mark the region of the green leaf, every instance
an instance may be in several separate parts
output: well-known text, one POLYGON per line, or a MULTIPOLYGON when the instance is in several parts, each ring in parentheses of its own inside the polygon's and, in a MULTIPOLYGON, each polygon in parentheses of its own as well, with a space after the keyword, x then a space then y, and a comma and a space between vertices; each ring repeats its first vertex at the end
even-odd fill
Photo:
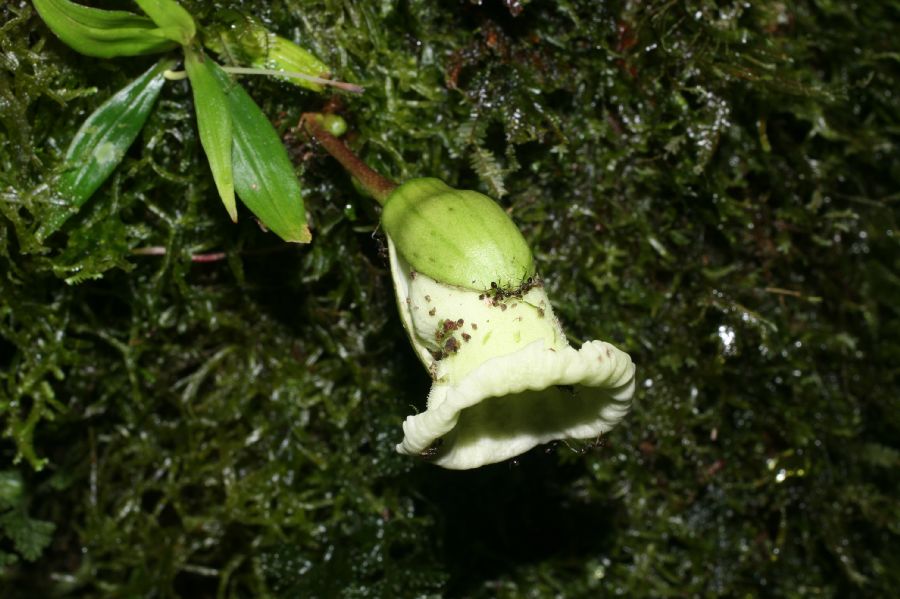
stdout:
POLYGON ((300 188, 291 162, 275 129, 250 96, 219 67, 213 64, 212 69, 227 97, 233 121, 234 149, 234 182, 239 197, 264 225, 286 241, 292 242, 307 243, 311 240, 300 188))
POLYGON ((144 125, 165 81, 162 73, 173 66, 174 61, 164 58, 105 102, 86 119, 67 149, 63 171, 56 184, 56 190, 61 199, 44 218, 37 235, 42 239, 53 233, 84 204, 116 168, 144 125))
POLYGON ((185 65, 192 87, 200 139, 205 152, 221 199, 232 220, 237 222, 232 162, 232 119, 229 108, 229 103, 222 88, 213 73, 213 68, 218 69, 214 62, 201 52, 190 49, 186 51, 185 65))
POLYGON ((37 559, 52 539, 52 534, 57 526, 51 522, 43 521, 30 518, 21 510, 13 510, 0 516, 0 527, 13 542, 16 551, 29 561, 37 559))
POLYGON ((105 58, 124 56, 131 56, 165 52, 177 46, 151 19, 126 11, 108 11, 82 6, 66 0, 34 0, 34 6, 51 31, 65 43, 80 53, 90 56, 105 58))
MULTIPOLYGON (((316 77, 329 78, 330 69, 324 63, 311 53, 289 40, 274 34, 270 34, 270 42, 264 66, 271 69, 290 72, 296 72, 316 77)), ((318 84, 291 78, 285 78, 284 80, 313 91, 322 91, 323 87, 318 84)))
POLYGON ((167 37, 183 45, 187 45, 196 36, 196 25, 191 15, 181 6, 173 0, 135 0, 139 6, 165 33, 167 37))
MULTIPOLYGON (((224 15, 223 23, 205 30, 204 45, 213 51, 232 60, 248 63, 259 68, 299 73, 310 76, 327 78, 330 72, 329 67, 310 52, 289 40, 271 32, 253 17, 233 11, 227 11, 224 15)), ((322 91, 323 85, 295 78, 281 77, 285 82, 315 91, 322 91)))

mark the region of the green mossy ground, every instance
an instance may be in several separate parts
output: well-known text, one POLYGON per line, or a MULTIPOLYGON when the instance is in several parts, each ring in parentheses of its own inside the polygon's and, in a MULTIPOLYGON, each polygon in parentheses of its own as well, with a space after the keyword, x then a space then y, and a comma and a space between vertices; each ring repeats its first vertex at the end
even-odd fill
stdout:
POLYGON ((288 245, 260 230, 246 210, 234 227, 220 205, 197 138, 187 82, 171 82, 126 162, 64 230, 41 244, 33 235, 50 198, 45 186, 81 120, 153 59, 87 60, 50 35, 27 1, 0 5, 0 420, 3 424, 0 519, 3 596, 447 597, 889 597, 900 585, 900 392, 900 260, 897 209, 900 198, 900 60, 896 38, 900 7, 895 0, 549 2, 482 2, 184 2, 205 25, 223 8, 238 7, 313 50, 342 78, 367 86, 362 97, 339 96, 357 148, 370 163, 396 179, 428 175, 501 198, 533 246, 540 271, 573 342, 603 338, 630 352, 638 365, 639 390, 629 418, 597 443, 560 444, 475 472, 449 472, 394 454, 403 416, 422 405, 429 382, 399 327, 374 202, 359 195, 333 161, 292 128, 302 111, 321 109, 328 98, 271 79, 248 82, 249 91, 284 133, 304 189, 315 241, 309 246, 288 245), (223 260, 196 263, 191 256, 224 251, 223 260), (165 256, 138 255, 135 248, 165 248, 165 256))

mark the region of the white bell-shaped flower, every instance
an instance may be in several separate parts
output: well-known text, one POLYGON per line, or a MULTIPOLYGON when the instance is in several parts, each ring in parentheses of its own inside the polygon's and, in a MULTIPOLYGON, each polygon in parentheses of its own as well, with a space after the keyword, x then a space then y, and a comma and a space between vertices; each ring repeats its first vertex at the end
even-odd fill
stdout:
POLYGON ((533 268, 530 250, 513 222, 493 200, 475 192, 454 190, 436 179, 417 179, 398 187, 386 201, 383 222, 388 238, 391 267, 399 311, 415 350, 434 380, 425 411, 408 417, 403 425, 404 439, 396 448, 400 453, 420 456, 449 469, 471 469, 517 456, 538 445, 558 439, 593 439, 615 426, 629 410, 634 389, 634 365, 628 355, 605 341, 588 341, 578 350, 570 346, 533 268))

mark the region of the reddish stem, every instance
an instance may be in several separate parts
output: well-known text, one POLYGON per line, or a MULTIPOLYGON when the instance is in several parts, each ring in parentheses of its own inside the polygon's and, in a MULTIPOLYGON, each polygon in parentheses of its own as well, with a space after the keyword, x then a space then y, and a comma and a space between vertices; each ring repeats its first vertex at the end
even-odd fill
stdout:
POLYGON ((373 170, 349 149, 342 141, 325 130, 320 121, 321 115, 317 113, 304 113, 301 118, 301 123, 311 135, 317 139, 330 155, 340 162, 342 166, 356 178, 365 190, 383 205, 390 194, 396 188, 397 184, 373 170))

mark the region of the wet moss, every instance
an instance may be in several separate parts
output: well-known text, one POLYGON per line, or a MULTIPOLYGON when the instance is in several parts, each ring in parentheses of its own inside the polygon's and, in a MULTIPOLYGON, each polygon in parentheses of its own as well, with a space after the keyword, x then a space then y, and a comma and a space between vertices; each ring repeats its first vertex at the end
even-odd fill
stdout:
POLYGON ((891 2, 602 2, 520 3, 323 2, 185 2, 202 25, 227 8, 249 12, 319 55, 343 79, 366 85, 365 95, 332 100, 276 80, 252 80, 246 86, 287 140, 303 187, 314 238, 311 246, 291 246, 262 231, 246 212, 235 227, 221 209, 195 132, 187 83, 171 83, 121 168, 61 232, 41 243, 33 235, 51 198, 46 185, 82 119, 153 59, 94 60, 78 56, 49 34, 26 1, 0 5, 0 413, 5 474, 22 482, 16 512, 50 538, 40 555, 24 555, 5 531, 0 550, 21 559, 1 570, 4 595, 397 596, 889 596, 898 583, 898 380, 898 133, 896 8, 891 2), (607 339, 630 352, 639 367, 640 391, 625 423, 596 443, 558 444, 476 472, 446 472, 394 454, 402 419, 429 387, 400 327, 377 231, 378 211, 313 143, 292 129, 301 113, 331 103, 349 122, 348 138, 367 161, 396 180, 428 175, 499 197, 531 242, 542 280, 572 340, 607 339))

